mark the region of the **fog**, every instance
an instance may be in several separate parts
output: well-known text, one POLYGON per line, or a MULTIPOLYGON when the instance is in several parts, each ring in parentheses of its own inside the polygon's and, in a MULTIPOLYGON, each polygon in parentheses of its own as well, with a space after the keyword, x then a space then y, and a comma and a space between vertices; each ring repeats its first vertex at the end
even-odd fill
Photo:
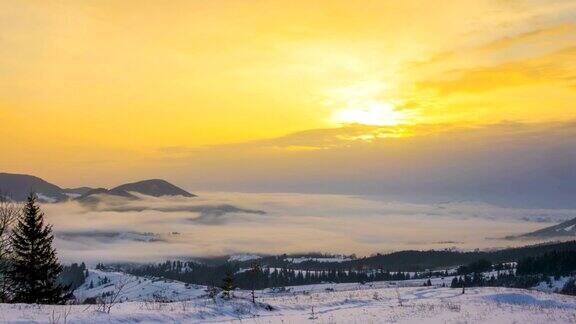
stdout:
POLYGON ((452 202, 433 204, 418 204, 395 201, 384 201, 369 197, 336 195, 305 194, 200 192, 198 198, 157 198, 141 196, 141 201, 104 200, 96 206, 87 206, 74 202, 42 205, 47 221, 54 226, 56 246, 60 259, 66 262, 157 261, 169 259, 230 254, 246 252, 268 254, 303 252, 322 252, 364 255, 408 249, 438 249, 451 248, 466 249, 504 247, 531 243, 526 241, 503 240, 505 236, 523 233, 576 217, 576 210, 517 209, 499 207, 483 203, 465 202, 452 202))

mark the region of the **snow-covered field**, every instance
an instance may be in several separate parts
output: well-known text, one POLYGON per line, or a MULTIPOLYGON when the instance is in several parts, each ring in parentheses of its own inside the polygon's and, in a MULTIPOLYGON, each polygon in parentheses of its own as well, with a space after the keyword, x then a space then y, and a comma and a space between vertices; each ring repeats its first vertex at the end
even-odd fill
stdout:
POLYGON ((324 323, 472 323, 576 323, 576 298, 538 291, 503 288, 469 288, 463 296, 460 289, 414 286, 418 281, 408 281, 401 284, 392 282, 380 282, 368 284, 330 284, 290 287, 280 292, 269 289, 257 292, 258 304, 252 305, 248 291, 237 291, 233 300, 210 299, 201 286, 188 286, 179 282, 164 282, 130 276, 119 273, 107 273, 92 271, 86 284, 103 276, 109 277, 111 285, 88 289, 85 285, 78 290, 84 297, 97 295, 110 289, 119 282, 132 282, 122 296, 130 301, 113 305, 109 314, 101 311, 94 305, 49 306, 14 304, 0 304, 0 322, 7 323, 211 323, 240 321, 246 323, 299 323, 303 322, 324 323), (156 297, 163 295, 172 298, 176 302, 158 302, 156 297))

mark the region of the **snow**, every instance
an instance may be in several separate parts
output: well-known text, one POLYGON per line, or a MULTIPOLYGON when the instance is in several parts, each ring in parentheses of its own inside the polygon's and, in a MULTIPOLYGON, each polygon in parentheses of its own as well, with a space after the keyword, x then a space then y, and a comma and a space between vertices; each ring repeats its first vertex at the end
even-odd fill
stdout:
POLYGON ((42 193, 36 193, 36 195, 39 201, 45 202, 48 203, 54 203, 58 201, 58 199, 54 198, 42 193))
POLYGON ((89 270, 89 274, 84 284, 74 291, 75 296, 81 303, 88 298, 95 298, 114 291, 121 285, 124 285, 120 298, 123 301, 143 301, 156 300, 173 301, 188 300, 205 294, 205 287, 201 286, 186 284, 182 282, 165 279, 143 277, 139 277, 119 272, 108 272, 97 270, 89 270), (105 278, 109 279, 109 283, 99 284, 105 278), (89 288, 92 282, 93 288, 89 288))
POLYGON ((330 257, 316 258, 307 257, 289 258, 285 260, 287 261, 296 264, 297 264, 308 261, 312 261, 324 263, 339 263, 351 260, 352 259, 342 256, 338 256, 334 257, 330 257))
MULTIPOLYGON (((235 291, 233 300, 210 299, 203 292, 203 287, 194 287, 187 289, 183 283, 150 281, 131 286, 126 295, 130 301, 114 305, 109 314, 100 311, 93 305, 48 306, 17 304, 0 304, 0 322, 5 323, 33 322, 38 323, 63 322, 78 323, 216 323, 240 321, 246 323, 299 323, 303 322, 322 323, 482 323, 576 323, 576 298, 538 291, 507 288, 468 288, 463 296, 460 289, 415 286, 419 281, 411 280, 405 282, 377 282, 369 284, 329 284, 289 287, 281 291, 269 289, 256 292, 258 304, 251 304, 248 291, 235 291), (171 295, 171 291, 179 291, 182 298, 175 302, 162 302, 147 300, 154 292, 162 292, 171 295), (139 293, 142 289, 146 294, 139 293)), ((111 278, 111 284, 125 280, 143 280, 126 274, 97 271, 90 271, 91 280, 104 276, 111 278)), ((82 286, 79 291, 86 292, 92 290, 82 286)), ((433 279, 434 286, 441 283, 440 279, 433 279)), ((106 288, 100 287, 98 291, 102 292, 106 288)))
POLYGON ((229 257, 228 261, 230 262, 235 261, 242 262, 259 259, 261 258, 261 256, 253 254, 239 254, 237 255, 233 255, 229 257))
POLYGON ((551 299, 539 299, 533 296, 520 293, 504 293, 500 294, 497 294, 490 296, 485 297, 490 300, 494 301, 498 303, 503 303, 520 305, 524 305, 547 308, 571 308, 575 305, 569 303, 561 302, 551 299))
POLYGON ((561 277, 557 280, 553 277, 552 276, 548 278, 550 279, 550 284, 549 284, 545 282, 541 282, 535 287, 533 289, 545 292, 559 292, 564 286, 572 277, 561 277))

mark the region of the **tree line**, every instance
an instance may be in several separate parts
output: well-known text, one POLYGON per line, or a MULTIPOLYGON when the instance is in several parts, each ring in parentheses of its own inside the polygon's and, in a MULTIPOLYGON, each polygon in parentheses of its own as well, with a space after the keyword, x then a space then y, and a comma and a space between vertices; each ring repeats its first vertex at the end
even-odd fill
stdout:
MULTIPOLYGON (((473 251, 437 250, 418 251, 413 250, 393 252, 388 254, 376 254, 365 257, 356 257, 352 256, 341 262, 333 262, 329 263, 317 261, 313 255, 310 259, 299 263, 289 262, 293 255, 263 256, 260 260, 260 264, 275 268, 285 268, 299 270, 344 270, 353 269, 358 271, 363 270, 383 269, 395 272, 424 272, 430 269, 445 269, 467 264, 480 260, 486 260, 494 264, 517 261, 530 256, 537 256, 548 252, 561 251, 576 251, 576 240, 566 242, 551 242, 492 251, 473 251)), ((242 266, 249 267, 251 261, 239 262, 242 266)))
POLYGON ((235 262, 228 262, 218 265, 211 265, 189 261, 182 261, 176 260, 154 264, 111 267, 101 264, 97 265, 97 269, 106 270, 120 270, 138 276, 158 277, 175 280, 192 284, 214 286, 221 282, 223 278, 231 275, 236 286, 243 289, 258 289, 324 283, 328 282, 335 283, 343 283, 405 280, 449 276, 447 271, 431 271, 418 273, 402 272, 393 272, 382 269, 366 270, 347 269, 301 270, 286 268, 274 268, 262 265, 254 260, 248 267, 235 262))
MULTIPOLYGON (((480 260, 458 268, 458 272, 459 276, 453 278, 451 285, 452 288, 492 286, 520 288, 528 288, 533 287, 543 282, 551 286, 552 282, 551 277, 557 280, 564 276, 572 276, 576 274, 576 250, 568 251, 563 250, 547 252, 536 256, 525 257, 517 262, 515 269, 512 269, 510 265, 493 265, 489 260, 480 260), (496 271, 496 274, 485 275, 485 273, 491 271, 496 271)), ((576 284, 574 279, 570 279, 559 292, 572 295, 576 295, 576 284)))

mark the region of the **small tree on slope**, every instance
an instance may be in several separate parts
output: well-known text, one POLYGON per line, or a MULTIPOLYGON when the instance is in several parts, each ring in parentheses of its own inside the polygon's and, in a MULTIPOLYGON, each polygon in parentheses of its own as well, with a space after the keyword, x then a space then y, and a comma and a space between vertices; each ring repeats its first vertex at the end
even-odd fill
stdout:
POLYGON ((35 195, 31 193, 11 235, 12 257, 11 268, 9 272, 12 288, 12 302, 46 304, 64 304, 71 296, 68 289, 57 284, 57 277, 62 270, 62 266, 58 263, 55 250, 52 246, 53 237, 51 225, 44 225, 44 215, 37 204, 35 195))
POLYGON ((231 299, 233 290, 236 289, 236 285, 235 287, 234 282, 233 274, 229 272, 223 280, 223 284, 220 288, 223 290, 222 297, 225 299, 231 299))

